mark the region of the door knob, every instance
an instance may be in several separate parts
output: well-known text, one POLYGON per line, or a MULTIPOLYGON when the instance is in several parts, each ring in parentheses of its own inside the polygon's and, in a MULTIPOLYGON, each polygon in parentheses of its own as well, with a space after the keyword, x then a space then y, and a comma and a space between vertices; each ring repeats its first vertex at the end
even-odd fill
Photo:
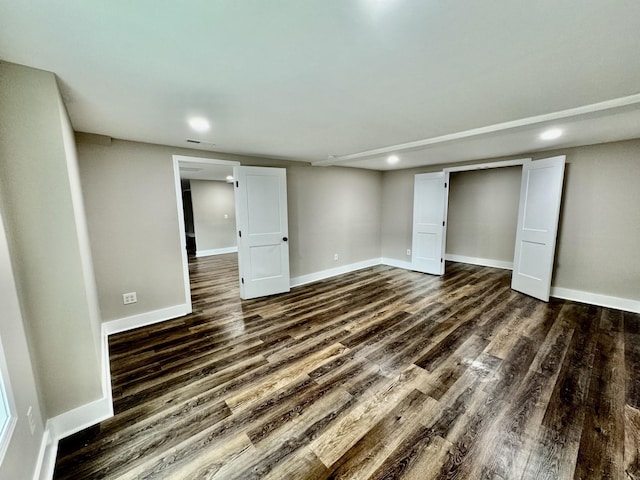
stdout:
POLYGON ((282 241, 283 240, 285 242, 289 241, 288 240, 288 237, 283 237, 282 241))

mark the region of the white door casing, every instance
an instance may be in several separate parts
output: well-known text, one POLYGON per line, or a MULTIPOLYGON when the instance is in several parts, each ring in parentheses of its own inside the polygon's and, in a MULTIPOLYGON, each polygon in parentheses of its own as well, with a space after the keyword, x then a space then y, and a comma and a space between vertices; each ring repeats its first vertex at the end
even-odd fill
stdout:
POLYGON ((565 163, 565 155, 529 162, 523 166, 513 272, 511 285, 513 289, 547 302, 549 297, 554 260, 565 163))
POLYGON ((448 199, 449 171, 415 175, 414 194, 412 251, 412 270, 438 275, 444 274, 445 268, 444 257, 446 237, 446 222, 448 199))
POLYGON ((234 167, 236 216, 238 232, 238 258, 241 298, 248 299, 290 291, 288 231, 286 178, 286 170, 281 168, 247 167, 234 167))
POLYGON ((185 314, 192 313, 192 308, 188 257, 186 247, 186 234, 183 214, 184 210, 182 194, 180 169, 184 167, 193 167, 199 164, 208 167, 212 166, 219 167, 228 167, 239 166, 240 162, 178 155, 173 155, 174 180, 176 196, 180 242, 182 261, 186 309, 185 314))

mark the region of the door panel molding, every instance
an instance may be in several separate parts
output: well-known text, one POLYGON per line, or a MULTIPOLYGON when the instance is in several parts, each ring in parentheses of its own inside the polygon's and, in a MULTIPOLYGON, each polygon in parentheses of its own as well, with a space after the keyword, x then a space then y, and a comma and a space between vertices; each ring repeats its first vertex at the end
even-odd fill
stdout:
POLYGON ((286 174, 286 169, 282 168, 252 167, 234 166, 236 216, 238 232, 238 261, 241 298, 248 299, 290 291, 286 174))
POLYGON ((440 275, 444 274, 445 269, 444 256, 446 240, 446 222, 448 202, 449 180, 449 172, 441 172, 415 175, 414 188, 413 228, 412 243, 412 269, 425 273, 440 275))
POLYGON ((513 289, 544 301, 549 300, 562 192, 566 156, 557 156, 536 161, 523 165, 520 199, 512 280, 513 289))

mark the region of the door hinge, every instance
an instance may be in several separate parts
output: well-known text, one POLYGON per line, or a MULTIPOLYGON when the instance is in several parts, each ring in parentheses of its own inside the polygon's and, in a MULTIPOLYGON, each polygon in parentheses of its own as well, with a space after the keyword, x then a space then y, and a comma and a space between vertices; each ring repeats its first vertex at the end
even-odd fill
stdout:
POLYGON ((244 279, 245 278, 241 277, 241 283, 244 284, 244 279))
POLYGON ((243 236, 242 235, 240 230, 239 233, 239 237, 243 236))
POLYGON ((237 180, 235 183, 236 188, 240 187, 239 186, 239 182, 237 180))

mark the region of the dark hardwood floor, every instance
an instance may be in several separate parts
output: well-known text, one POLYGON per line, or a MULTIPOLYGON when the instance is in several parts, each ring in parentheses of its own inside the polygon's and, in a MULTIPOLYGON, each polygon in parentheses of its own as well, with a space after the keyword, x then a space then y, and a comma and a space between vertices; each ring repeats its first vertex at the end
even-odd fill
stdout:
POLYGON ((435 277, 381 265, 294 289, 288 294, 250 301, 239 300, 235 254, 191 261, 194 314, 110 337, 110 347, 115 417, 60 442, 55 478, 60 479, 390 479, 640 479, 640 315, 559 300, 545 304, 511 290, 509 271, 450 263, 445 277, 435 277))

